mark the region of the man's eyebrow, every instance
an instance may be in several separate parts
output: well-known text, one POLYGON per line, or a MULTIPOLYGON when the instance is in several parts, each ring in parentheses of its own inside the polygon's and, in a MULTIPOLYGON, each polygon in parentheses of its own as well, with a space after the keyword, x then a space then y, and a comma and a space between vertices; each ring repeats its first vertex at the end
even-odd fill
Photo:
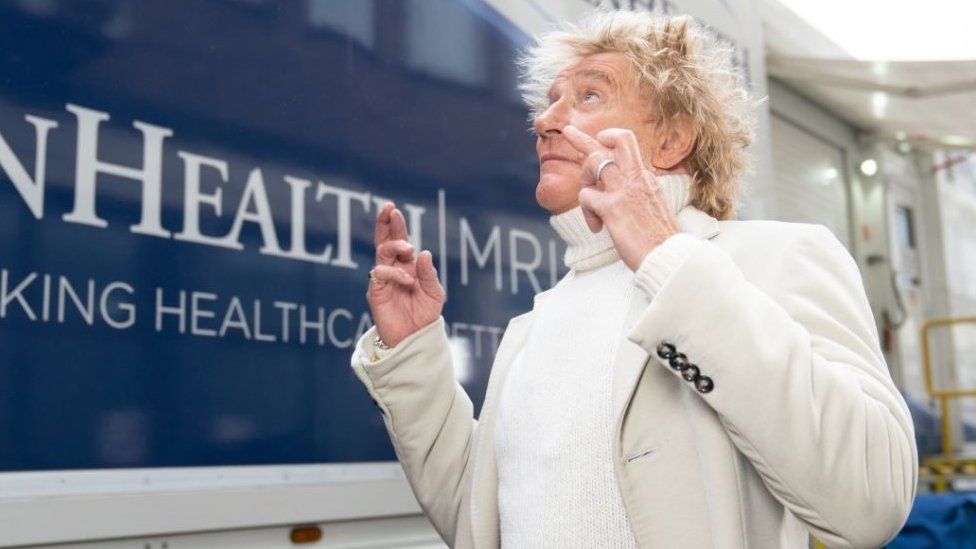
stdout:
POLYGON ((603 81, 608 84, 614 84, 614 80, 608 72, 597 69, 582 69, 574 75, 577 78, 594 79, 603 81))
MULTIPOLYGON (((598 80, 612 86, 617 84, 609 72, 603 70, 589 68, 591 69, 583 69, 573 74, 570 78, 574 80, 579 79, 585 79, 598 80)), ((553 82, 547 92, 547 96, 551 101, 555 92, 556 92, 557 82, 553 82)))

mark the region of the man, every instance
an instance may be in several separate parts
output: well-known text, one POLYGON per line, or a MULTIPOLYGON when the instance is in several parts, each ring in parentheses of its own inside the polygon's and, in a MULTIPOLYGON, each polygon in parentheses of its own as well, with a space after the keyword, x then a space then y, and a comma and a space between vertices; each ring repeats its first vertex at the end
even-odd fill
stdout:
POLYGON ((916 489, 917 457, 910 415, 886 368, 856 265, 841 245, 824 227, 761 221, 729 221, 751 131, 751 102, 728 63, 727 51, 686 18, 627 12, 597 14, 580 24, 545 36, 527 56, 522 86, 533 116, 540 167, 536 198, 567 245, 568 274, 553 288, 536 296, 533 310, 511 320, 497 352, 479 420, 473 418, 471 401, 455 380, 441 311, 444 297, 429 252, 413 253, 402 213, 387 203, 376 219, 376 259, 367 296, 376 324, 359 342, 351 364, 382 411, 394 447, 419 502, 445 541, 455 547, 806 547, 809 532, 833 547, 878 547, 894 536, 906 519, 916 489))

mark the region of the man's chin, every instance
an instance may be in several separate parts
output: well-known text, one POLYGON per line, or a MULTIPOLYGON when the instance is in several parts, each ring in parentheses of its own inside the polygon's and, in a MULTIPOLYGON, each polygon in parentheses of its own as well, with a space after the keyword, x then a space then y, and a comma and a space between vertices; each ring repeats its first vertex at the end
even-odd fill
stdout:
POLYGON ((536 187, 535 196, 537 204, 548 212, 553 215, 570 210, 578 204, 578 193, 579 185, 565 177, 555 177, 548 175, 541 178, 536 187))

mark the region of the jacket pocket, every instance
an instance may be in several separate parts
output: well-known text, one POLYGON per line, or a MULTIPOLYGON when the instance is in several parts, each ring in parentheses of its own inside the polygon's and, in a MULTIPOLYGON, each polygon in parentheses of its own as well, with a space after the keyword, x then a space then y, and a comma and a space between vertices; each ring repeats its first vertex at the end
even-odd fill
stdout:
POLYGON ((652 456, 658 451, 658 447, 656 446, 649 449, 641 451, 626 457, 625 460, 628 464, 639 460, 648 458, 652 456))

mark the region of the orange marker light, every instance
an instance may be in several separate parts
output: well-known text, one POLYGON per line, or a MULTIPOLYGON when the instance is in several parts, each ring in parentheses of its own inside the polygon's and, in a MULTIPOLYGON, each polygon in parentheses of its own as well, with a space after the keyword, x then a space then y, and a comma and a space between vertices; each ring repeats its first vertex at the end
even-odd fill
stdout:
POLYGON ((292 529, 290 536, 290 540, 295 544, 313 543, 322 539, 322 530, 317 526, 300 526, 292 529))

